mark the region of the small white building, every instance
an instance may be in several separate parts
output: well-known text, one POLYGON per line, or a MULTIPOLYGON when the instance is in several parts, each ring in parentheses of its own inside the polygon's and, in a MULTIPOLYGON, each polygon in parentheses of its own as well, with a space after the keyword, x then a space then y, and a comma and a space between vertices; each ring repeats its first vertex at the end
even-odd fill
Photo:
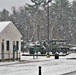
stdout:
POLYGON ((17 59, 20 58, 20 55, 19 55, 21 51, 21 38, 22 36, 18 30, 15 26, 11 21, 2 21, 4 22, 0 22, 0 60, 10 59, 14 59, 13 60, 17 58, 17 59))

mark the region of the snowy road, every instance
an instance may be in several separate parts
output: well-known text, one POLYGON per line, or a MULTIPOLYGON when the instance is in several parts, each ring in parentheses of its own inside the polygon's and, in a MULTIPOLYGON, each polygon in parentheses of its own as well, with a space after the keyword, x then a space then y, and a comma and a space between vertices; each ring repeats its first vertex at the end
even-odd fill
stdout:
POLYGON ((64 74, 62 75, 76 75, 76 71, 72 72, 64 74))
POLYGON ((29 63, 23 62, 17 64, 16 62, 16 64, 12 63, 9 65, 0 66, 0 75, 38 75, 38 67, 41 66, 42 66, 42 75, 59 75, 70 72, 75 71, 76 71, 76 60, 69 60, 62 58, 57 60, 53 59, 50 58, 50 59, 44 57, 44 59, 49 59, 45 61, 46 60, 38 61, 39 60, 35 61, 29 63))

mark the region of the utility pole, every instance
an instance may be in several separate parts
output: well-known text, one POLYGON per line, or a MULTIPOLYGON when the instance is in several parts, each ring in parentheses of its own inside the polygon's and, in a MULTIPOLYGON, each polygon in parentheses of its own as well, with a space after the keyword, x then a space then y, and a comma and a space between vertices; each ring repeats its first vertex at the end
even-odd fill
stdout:
POLYGON ((38 41, 40 41, 40 34, 39 36, 40 32, 39 34, 40 30, 40 25, 37 25, 37 33, 38 41))
POLYGON ((47 5, 47 22, 48 26, 47 27, 47 35, 48 47, 48 51, 47 55, 49 55, 49 26, 50 28, 49 21, 50 21, 49 18, 49 3, 53 0, 48 0, 47 5))
POLYGON ((48 0, 47 12, 47 25, 48 23, 47 30, 47 39, 49 42, 49 26, 50 28, 49 21, 50 21, 49 18, 49 3, 53 0, 48 0))

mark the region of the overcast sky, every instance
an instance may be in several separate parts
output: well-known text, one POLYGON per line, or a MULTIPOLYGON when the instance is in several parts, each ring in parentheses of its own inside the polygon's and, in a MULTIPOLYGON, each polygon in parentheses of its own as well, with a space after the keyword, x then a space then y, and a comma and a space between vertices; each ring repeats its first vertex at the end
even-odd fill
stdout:
POLYGON ((10 11, 11 11, 12 6, 15 6, 17 8, 21 6, 25 5, 25 3, 30 3, 31 5, 31 1, 29 0, 0 0, 0 11, 1 11, 5 8, 10 11))
MULTIPOLYGON (((24 4, 27 3, 31 4, 31 1, 29 0, 0 0, 0 11, 1 11, 5 8, 9 11, 11 11, 11 7, 14 6, 17 8, 20 6, 26 5, 24 4)), ((69 0, 71 1, 73 0, 69 0)))

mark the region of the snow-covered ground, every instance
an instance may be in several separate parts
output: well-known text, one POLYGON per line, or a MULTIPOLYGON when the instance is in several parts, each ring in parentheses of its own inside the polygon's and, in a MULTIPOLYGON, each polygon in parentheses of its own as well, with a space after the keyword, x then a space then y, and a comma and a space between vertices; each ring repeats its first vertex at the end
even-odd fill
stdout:
POLYGON ((72 53, 68 55, 67 54, 66 58, 72 58, 76 59, 76 53, 72 53))
MULTIPOLYGON (((54 58, 52 55, 50 58, 46 58, 44 55, 43 57, 39 56, 38 59, 33 59, 32 55, 31 57, 29 56, 21 57, 24 59, 25 57, 25 61, 23 62, 13 61, 15 62, 0 62, 0 75, 38 75, 38 67, 41 66, 42 68, 42 75, 62 75, 62 74, 74 71, 76 71, 76 60, 69 59, 65 59, 71 55, 66 56, 62 57, 62 56, 58 58, 60 59, 54 59, 54 58)), ((74 56, 76 55, 74 54, 73 54, 74 56)))

